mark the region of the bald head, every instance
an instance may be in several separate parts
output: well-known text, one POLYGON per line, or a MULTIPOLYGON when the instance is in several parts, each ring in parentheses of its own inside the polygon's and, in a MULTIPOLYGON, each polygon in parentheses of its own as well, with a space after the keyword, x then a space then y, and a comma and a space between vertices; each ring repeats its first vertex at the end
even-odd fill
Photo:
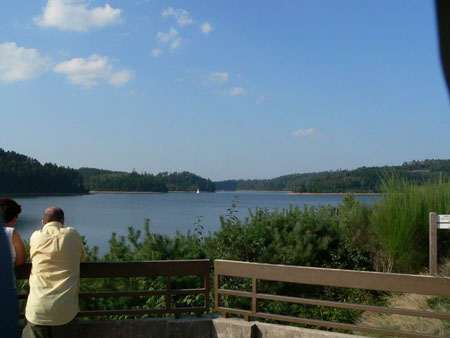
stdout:
POLYGON ((42 221, 43 225, 50 222, 55 222, 53 221, 59 222, 64 225, 64 213, 62 209, 56 206, 52 206, 45 209, 43 216, 43 220, 42 221))

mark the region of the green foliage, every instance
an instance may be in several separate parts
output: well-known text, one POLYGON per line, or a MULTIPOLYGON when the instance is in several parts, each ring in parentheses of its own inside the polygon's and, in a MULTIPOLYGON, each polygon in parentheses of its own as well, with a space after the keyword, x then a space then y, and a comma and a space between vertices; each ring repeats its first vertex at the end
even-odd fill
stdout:
POLYGON ((334 193, 342 193, 346 192, 361 193, 376 193, 382 191, 380 189, 382 182, 381 178, 386 171, 391 171, 396 173, 400 177, 412 182, 419 183, 442 176, 446 177, 450 176, 450 160, 425 160, 423 161, 417 161, 407 162, 400 166, 368 167, 363 167, 352 170, 345 170, 327 171, 315 173, 292 174, 271 179, 235 180, 231 180, 216 182, 216 189, 232 191, 239 190, 290 191, 300 193, 321 193, 325 192, 334 193))
POLYGON ((91 168, 82 168, 78 170, 62 167, 49 163, 43 165, 36 160, 12 151, 5 151, 0 148, 0 193, 9 194, 21 194, 86 193, 90 190, 101 191, 146 192, 191 191, 197 190, 209 192, 215 192, 215 184, 210 180, 188 172, 161 173, 157 175, 145 173, 138 173, 134 170, 130 173, 91 168))
POLYGON ((160 179, 167 187, 169 191, 194 191, 198 189, 201 191, 210 192, 214 192, 216 189, 215 184, 209 179, 205 179, 199 176, 189 172, 183 171, 185 172, 177 172, 169 173, 167 172, 159 173, 156 177, 160 179))
POLYGON ((14 194, 30 194, 69 193, 85 193, 86 191, 83 185, 83 177, 75 170, 59 166, 49 163, 42 164, 36 160, 12 151, 5 151, 0 148, 0 193, 14 194))
POLYGON ((94 176, 104 175, 111 174, 125 174, 125 172, 119 171, 114 171, 103 169, 91 168, 85 167, 81 167, 83 168, 78 169, 78 171, 83 177, 85 183, 89 182, 90 178, 94 176))
POLYGON ((157 192, 180 191, 196 191, 198 188, 200 191, 215 192, 215 184, 210 180, 188 172, 177 172, 171 173, 165 172, 154 175, 146 173, 138 173, 134 171, 130 173, 110 171, 101 169, 87 168, 80 168, 79 172, 83 175, 86 187, 90 190, 97 191, 115 191, 138 192, 157 192))
MULTIPOLYGON (((360 204, 350 196, 345 200, 343 205, 337 208, 329 206, 304 208, 292 207, 271 212, 265 209, 250 210, 250 216, 242 220, 236 216, 236 201, 221 220, 221 227, 219 231, 205 239, 207 257, 214 258, 287 265, 341 268, 367 270, 371 268, 370 251, 361 248, 350 233, 362 223, 367 227, 368 208, 360 204), (351 220, 351 216, 357 214, 361 219, 355 223, 351 220)), ((383 304, 384 294, 361 290, 334 288, 278 282, 258 281, 258 292, 262 293, 318 299, 371 304, 383 304)), ((257 311, 335 321, 354 322, 361 314, 356 311, 270 301, 259 301, 257 311)), ((251 290, 251 280, 240 278, 221 278, 221 287, 245 291, 251 290)), ((221 300, 224 306, 249 309, 251 305, 248 298, 225 296, 221 300)))
MULTIPOLYGON (((383 198, 374 205, 371 221, 375 238, 373 248, 376 254, 375 263, 379 270, 409 273, 416 273, 428 265, 428 243, 429 211, 444 214, 450 213, 450 182, 443 179, 428 181, 421 185, 417 185, 395 176, 388 176, 382 186, 383 198)), ((439 252, 444 257, 450 253, 448 244, 450 237, 449 232, 440 232, 439 237, 439 252)))
MULTIPOLYGON (((132 261, 155 260, 196 259, 205 258, 202 244, 198 237, 189 233, 185 235, 179 233, 173 238, 150 232, 150 220, 146 219, 143 231, 129 227, 127 236, 118 236, 114 232, 109 242, 109 250, 101 259, 98 255, 98 248, 87 248, 88 261, 132 261)), ((167 282, 165 278, 160 277, 156 278, 145 278, 83 279, 81 286, 81 291, 119 291, 142 290, 165 290, 167 282)), ((164 309, 166 305, 164 296, 148 297, 100 298, 80 299, 80 309, 85 310, 135 309, 164 309)), ((201 281, 194 276, 173 278, 172 285, 176 288, 197 288, 202 286, 201 281)), ((202 295, 175 296, 173 300, 176 307, 187 306, 194 306, 203 304, 202 295)), ((109 319, 157 317, 161 315, 145 315, 143 316, 108 316, 109 319)))
POLYGON ((90 190, 97 191, 114 191, 137 192, 166 192, 169 190, 160 179, 150 174, 139 174, 135 172, 130 173, 119 173, 96 175, 90 177, 86 184, 90 190))
POLYGON ((122 236, 119 237, 113 232, 110 242, 109 250, 104 256, 104 261, 130 261, 153 260, 193 259, 206 258, 201 241, 197 236, 189 232, 185 235, 178 232, 173 238, 159 234, 150 232, 150 220, 147 218, 144 228, 144 233, 132 227, 128 227, 128 237, 122 236))
POLYGON ((370 222, 371 208, 355 199, 350 193, 343 196, 343 204, 339 206, 339 215, 341 244, 339 249, 333 258, 333 265, 338 268, 346 269, 369 270, 373 268, 372 258, 373 232, 370 222))
POLYGON ((221 231, 217 232, 214 236, 209 238, 207 245, 210 250, 210 257, 255 262, 261 262, 279 264, 314 266, 322 266, 331 260, 331 253, 335 251, 339 245, 339 219, 337 209, 329 206, 317 208, 313 207, 301 209, 297 207, 270 212, 265 209, 250 210, 250 216, 242 220, 232 215, 228 217, 221 217, 221 231))

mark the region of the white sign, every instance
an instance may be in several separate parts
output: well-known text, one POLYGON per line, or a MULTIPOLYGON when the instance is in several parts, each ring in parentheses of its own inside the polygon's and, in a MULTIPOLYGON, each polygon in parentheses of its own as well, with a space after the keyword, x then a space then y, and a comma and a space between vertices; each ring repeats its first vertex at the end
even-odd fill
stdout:
POLYGON ((438 215, 438 217, 437 222, 440 223, 450 223, 450 215, 438 215))
POLYGON ((437 215, 437 228, 440 229, 450 229, 450 215, 437 215))

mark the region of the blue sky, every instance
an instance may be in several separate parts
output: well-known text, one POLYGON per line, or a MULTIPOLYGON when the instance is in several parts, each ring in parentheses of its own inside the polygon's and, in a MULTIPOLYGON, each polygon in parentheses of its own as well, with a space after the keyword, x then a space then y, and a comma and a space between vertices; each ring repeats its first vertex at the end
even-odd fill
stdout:
POLYGON ((144 0, 79 1, 59 0, 3 1, 0 13, 0 104, 1 124, 0 147, 25 154, 41 161, 78 168, 82 166, 129 171, 133 169, 152 173, 187 170, 215 180, 234 178, 266 178, 292 173, 401 163, 412 159, 449 158, 450 126, 449 102, 440 66, 433 1, 420 0, 388 1, 326 1, 186 0, 182 1, 144 0))

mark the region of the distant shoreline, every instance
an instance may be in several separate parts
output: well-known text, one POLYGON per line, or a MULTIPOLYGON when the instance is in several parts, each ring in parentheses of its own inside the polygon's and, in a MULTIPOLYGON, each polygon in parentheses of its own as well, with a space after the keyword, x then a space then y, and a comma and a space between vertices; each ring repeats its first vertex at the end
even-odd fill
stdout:
MULTIPOLYGON (((39 197, 62 196, 77 196, 95 194, 155 194, 178 193, 196 193, 196 191, 180 191, 158 192, 150 192, 128 191, 91 191, 84 193, 6 193, 0 193, 0 197, 39 197)), ((364 193, 342 192, 338 193, 334 192, 326 192, 310 193, 308 192, 298 193, 290 191, 282 191, 260 190, 234 190, 236 191, 228 190, 217 190, 214 192, 245 193, 245 192, 252 193, 285 193, 289 195, 332 195, 341 196, 347 194, 351 194, 357 196, 378 196, 383 195, 380 193, 364 193)), ((202 191, 199 193, 212 193, 210 192, 202 191)))
MULTIPOLYGON (((152 192, 128 191, 90 191, 91 194, 157 194, 176 193, 196 193, 196 191, 192 190, 190 191, 178 191, 158 192, 152 192)), ((209 193, 211 192, 201 191, 199 192, 202 193, 209 193)))
MULTIPOLYGON (((259 190, 238 190, 234 191, 228 190, 222 190, 225 192, 238 193, 242 192, 267 193, 285 193, 291 195, 332 195, 341 196, 347 194, 351 194, 357 196, 377 196, 382 194, 380 193, 362 193, 342 192, 338 193, 334 192, 325 192, 311 193, 307 192, 301 193, 297 193, 290 191, 281 191, 259 190)), ((144 192, 122 191, 90 191, 91 194, 164 194, 167 192, 144 192)), ((166 193, 195 193, 195 191, 170 191, 166 193)), ((199 193, 212 193, 210 192, 202 191, 199 193)), ((223 191, 221 190, 215 190, 219 193, 223 191)))
POLYGON ((357 196, 378 196, 383 194, 381 193, 365 193, 357 192, 359 193, 349 192, 334 193, 328 192, 313 193, 303 192, 305 193, 288 192, 288 194, 293 195, 342 195, 349 194, 357 196))
MULTIPOLYGON (((242 192, 254 192, 269 193, 274 192, 281 193, 285 193, 291 195, 340 195, 351 194, 357 196, 375 196, 382 195, 382 193, 374 193, 352 192, 317 192, 313 193, 309 192, 305 192, 299 193, 290 191, 286 191, 260 190, 223 190, 223 192, 233 192, 237 193, 242 192)), ((216 192, 222 192, 222 190, 216 190, 216 192)))
POLYGON ((93 194, 163 194, 167 192, 147 192, 129 191, 91 191, 88 193, 93 194))
POLYGON ((57 196, 74 196, 89 195, 90 193, 91 192, 87 192, 83 193, 0 193, 0 196, 7 197, 38 197, 57 196))

